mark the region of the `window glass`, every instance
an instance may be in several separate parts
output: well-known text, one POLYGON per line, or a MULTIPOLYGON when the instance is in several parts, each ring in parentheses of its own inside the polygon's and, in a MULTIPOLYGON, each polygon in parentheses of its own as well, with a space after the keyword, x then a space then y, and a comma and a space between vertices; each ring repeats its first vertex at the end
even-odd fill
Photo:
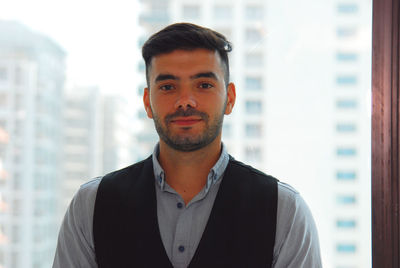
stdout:
POLYGON ((214 8, 214 16, 216 20, 224 20, 231 19, 233 16, 233 11, 231 6, 217 5, 214 8))
POLYGON ((262 102, 260 101, 246 101, 246 112, 250 114, 260 114, 262 111, 262 102))
POLYGON ((338 171, 336 174, 336 178, 339 180, 355 180, 356 178, 356 172, 352 171, 338 171))
POLYGON ((351 229, 356 227, 356 221, 354 220, 345 220, 341 219, 336 221, 336 225, 338 228, 342 228, 351 229))
POLYGON ((5 81, 7 78, 7 69, 5 67, 1 67, 0 65, 0 81, 5 81))
POLYGON ((262 19, 264 15, 264 11, 263 6, 251 5, 252 6, 247 6, 245 10, 245 16, 247 20, 257 20, 262 19))
POLYGON ((357 82, 357 77, 354 75, 338 75, 336 79, 336 83, 339 85, 355 85, 357 82))
POLYGON ((259 29, 248 28, 245 33, 246 41, 246 42, 251 43, 257 43, 262 41, 263 40, 263 36, 259 29))
POLYGON ((262 89, 262 81, 261 77, 246 77, 245 82, 245 88, 247 89, 254 90, 258 90, 262 89))
POLYGON ((337 198, 337 203, 344 205, 346 205, 355 204, 356 202, 356 197, 353 195, 338 195, 337 198))
POLYGON ((346 133, 355 132, 357 129, 356 125, 352 123, 340 123, 336 125, 336 128, 337 132, 344 133, 346 133))
POLYGON ((183 8, 183 17, 187 19, 198 19, 200 16, 200 6, 196 5, 184 5, 183 8))
POLYGON ((347 147, 341 147, 343 148, 338 148, 337 151, 336 150, 338 156, 355 156, 357 152, 355 148, 347 147))
POLYGON ((356 245, 347 243, 342 243, 338 244, 336 248, 337 250, 337 252, 342 253, 352 253, 356 252, 356 245))
POLYGON ((358 60, 358 55, 356 53, 348 52, 337 52, 336 57, 337 60, 341 62, 354 62, 358 60))
POLYGON ((343 27, 338 27, 336 33, 339 38, 347 38, 354 37, 356 35, 357 31, 355 27, 349 27, 341 26, 343 27))
POLYGON ((342 100, 338 100, 336 103, 337 108, 344 109, 352 109, 357 107, 357 101, 353 99, 344 99, 342 100))
POLYGON ((245 63, 247 67, 262 67, 263 63, 263 55, 260 53, 247 53, 245 56, 245 63))
POLYGON ((196 23, 215 30, 227 36, 234 49, 229 53, 231 81, 236 85, 237 100, 232 113, 224 118, 223 140, 232 156, 294 187, 305 200, 314 216, 320 239, 323 267, 346 268, 371 267, 370 241, 370 179, 371 65, 372 1, 339 0, 332 3, 324 3, 320 0, 300 1, 222 0, 201 2, 192 0, 176 1, 151 0, 129 1, 67 1, 61 5, 48 5, 44 9, 34 1, 23 0, 24 4, 19 1, 8 1, 1 9, 8 19, 0 22, 0 44, 0 117, 10 138, 2 140, 0 130, 0 172, 6 175, 0 183, 0 208, 10 214, 11 222, 1 222, 0 255, 5 261, 0 266, 13 267, 13 259, 34 254, 26 267, 51 267, 58 230, 69 203, 79 186, 93 178, 130 165, 149 156, 158 140, 153 121, 147 117, 142 100, 146 80, 141 48, 147 38, 169 24, 183 21, 196 23), (35 241, 11 249, 12 225, 17 222, 23 232, 19 242, 29 241, 24 237, 35 237, 35 241), (27 221, 24 211, 32 211, 27 221), (70 99, 70 93, 81 96, 70 99))
POLYGON ((340 3, 339 5, 338 3, 337 9, 338 13, 347 14, 353 14, 357 12, 358 11, 358 7, 356 3, 340 3))

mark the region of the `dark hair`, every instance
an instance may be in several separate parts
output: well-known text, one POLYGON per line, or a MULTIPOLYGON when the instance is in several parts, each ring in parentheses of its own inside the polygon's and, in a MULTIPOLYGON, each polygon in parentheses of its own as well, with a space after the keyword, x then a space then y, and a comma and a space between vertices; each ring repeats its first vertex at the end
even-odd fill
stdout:
POLYGON ((200 48, 218 52, 222 60, 224 71, 224 77, 226 85, 229 83, 229 67, 228 52, 232 51, 232 46, 225 36, 208 28, 189 23, 177 23, 170 25, 151 36, 144 44, 142 48, 142 54, 146 67, 146 80, 149 87, 149 68, 153 57, 162 54, 171 52, 178 49, 189 50, 200 48))

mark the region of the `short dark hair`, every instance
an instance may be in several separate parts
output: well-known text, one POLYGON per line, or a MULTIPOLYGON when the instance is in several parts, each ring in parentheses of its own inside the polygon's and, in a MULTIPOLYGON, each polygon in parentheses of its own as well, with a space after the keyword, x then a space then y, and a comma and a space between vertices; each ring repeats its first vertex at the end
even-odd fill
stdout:
POLYGON ((146 70, 146 80, 149 87, 149 69, 152 58, 158 55, 168 53, 178 49, 187 50, 192 50, 200 48, 218 52, 224 66, 224 77, 226 85, 229 83, 229 65, 228 52, 232 51, 232 46, 225 36, 213 30, 190 23, 176 23, 170 25, 151 36, 144 44, 142 48, 142 55, 145 62, 146 70))

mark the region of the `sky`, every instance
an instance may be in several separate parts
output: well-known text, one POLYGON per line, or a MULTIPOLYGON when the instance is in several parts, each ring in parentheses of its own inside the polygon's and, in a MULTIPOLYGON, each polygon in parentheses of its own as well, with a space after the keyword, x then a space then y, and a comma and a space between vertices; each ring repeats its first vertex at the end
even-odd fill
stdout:
POLYGON ((139 29, 137 16, 139 5, 137 0, 116 0, 112 1, 94 0, 10 0, 0 0, 0 19, 19 21, 33 30, 48 36, 61 46, 67 54, 66 62, 67 66, 67 89, 77 86, 99 86, 102 92, 109 93, 116 93, 129 96, 137 92, 137 85, 135 75, 135 71, 137 67, 137 59, 141 56, 137 44, 137 38, 139 29))

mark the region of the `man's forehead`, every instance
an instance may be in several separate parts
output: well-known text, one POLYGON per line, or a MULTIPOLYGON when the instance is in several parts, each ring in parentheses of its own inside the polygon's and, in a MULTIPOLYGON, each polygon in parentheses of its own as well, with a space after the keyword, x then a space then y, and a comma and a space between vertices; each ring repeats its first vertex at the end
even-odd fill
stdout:
POLYGON ((220 64, 222 61, 218 51, 209 50, 207 49, 199 48, 197 49, 192 49, 188 50, 184 49, 177 49, 167 53, 163 53, 153 56, 150 62, 150 66, 153 66, 155 62, 156 63, 160 61, 160 60, 167 59, 170 61, 181 61, 190 60, 190 61, 195 57, 201 57, 205 58, 205 56, 210 63, 211 63, 215 61, 220 64))
POLYGON ((157 76, 160 73, 164 73, 179 72, 183 74, 188 71, 188 75, 192 75, 195 73, 190 73, 191 71, 198 72, 224 72, 222 61, 218 52, 210 50, 205 49, 201 49, 187 50, 178 49, 167 53, 160 54, 152 58, 149 67, 149 73, 151 77, 157 76))

